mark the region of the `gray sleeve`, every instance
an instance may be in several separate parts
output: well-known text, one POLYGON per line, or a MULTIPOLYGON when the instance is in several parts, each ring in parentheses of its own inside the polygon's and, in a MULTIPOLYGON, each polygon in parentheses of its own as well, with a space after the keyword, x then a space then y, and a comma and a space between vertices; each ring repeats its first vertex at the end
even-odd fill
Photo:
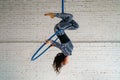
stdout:
POLYGON ((66 43, 63 47, 60 43, 53 41, 52 40, 52 44, 56 47, 60 49, 64 54, 64 55, 68 56, 66 55, 72 55, 73 45, 72 46, 70 41, 67 45, 66 43), (68 46, 69 46, 69 47, 68 48, 68 46))
POLYGON ((53 45, 58 48, 61 49, 61 44, 57 42, 52 40, 52 45, 53 45))
POLYGON ((55 16, 62 19, 66 22, 71 22, 73 17, 73 15, 68 13, 55 13, 55 16))

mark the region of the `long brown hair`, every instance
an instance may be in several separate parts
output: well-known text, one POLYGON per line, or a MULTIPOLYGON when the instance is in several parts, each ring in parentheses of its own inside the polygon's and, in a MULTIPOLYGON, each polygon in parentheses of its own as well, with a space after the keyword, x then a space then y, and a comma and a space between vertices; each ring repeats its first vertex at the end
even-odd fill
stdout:
POLYGON ((62 67, 63 66, 62 63, 65 59, 67 56, 66 56, 62 53, 58 53, 55 57, 53 63, 53 67, 56 73, 60 73, 60 70, 62 67))

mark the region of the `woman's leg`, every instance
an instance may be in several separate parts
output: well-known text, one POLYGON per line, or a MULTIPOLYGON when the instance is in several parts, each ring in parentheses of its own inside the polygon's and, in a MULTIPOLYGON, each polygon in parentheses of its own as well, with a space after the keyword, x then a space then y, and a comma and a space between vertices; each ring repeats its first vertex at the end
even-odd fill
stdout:
POLYGON ((58 25, 57 25, 59 29, 66 30, 75 30, 79 28, 79 26, 77 22, 73 20, 71 22, 67 23, 62 20, 58 25))
POLYGON ((73 24, 66 29, 68 30, 75 30, 79 28, 79 26, 77 22, 73 20, 69 23, 73 24))

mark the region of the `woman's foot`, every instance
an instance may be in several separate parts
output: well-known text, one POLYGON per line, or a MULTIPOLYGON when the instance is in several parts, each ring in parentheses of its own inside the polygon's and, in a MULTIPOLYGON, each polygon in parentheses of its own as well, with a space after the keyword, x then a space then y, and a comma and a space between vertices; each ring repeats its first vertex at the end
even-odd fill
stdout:
POLYGON ((53 18, 55 17, 55 14, 53 13, 47 13, 43 15, 47 16, 51 16, 49 17, 53 18))

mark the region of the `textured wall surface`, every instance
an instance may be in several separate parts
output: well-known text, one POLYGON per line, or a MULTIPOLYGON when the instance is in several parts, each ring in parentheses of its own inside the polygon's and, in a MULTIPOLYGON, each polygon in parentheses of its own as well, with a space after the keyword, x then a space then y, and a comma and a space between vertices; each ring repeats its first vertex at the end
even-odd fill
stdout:
POLYGON ((54 25, 60 21, 61 20, 57 18, 53 19, 44 16, 44 13, 51 12, 61 12, 61 0, 0 0, 0 80, 56 80, 120 80, 120 0, 65 0, 65 12, 74 14, 74 19, 79 23, 80 27, 78 30, 74 31, 66 31, 67 33, 70 37, 73 42, 75 48, 74 49, 73 54, 70 58, 69 64, 64 67, 63 67, 62 71, 60 75, 56 75, 52 67, 52 62, 57 52, 61 52, 58 49, 54 48, 52 48, 45 54, 40 58, 34 62, 30 61, 30 59, 33 54, 42 43, 45 39, 52 35, 54 31, 53 32, 54 25))

